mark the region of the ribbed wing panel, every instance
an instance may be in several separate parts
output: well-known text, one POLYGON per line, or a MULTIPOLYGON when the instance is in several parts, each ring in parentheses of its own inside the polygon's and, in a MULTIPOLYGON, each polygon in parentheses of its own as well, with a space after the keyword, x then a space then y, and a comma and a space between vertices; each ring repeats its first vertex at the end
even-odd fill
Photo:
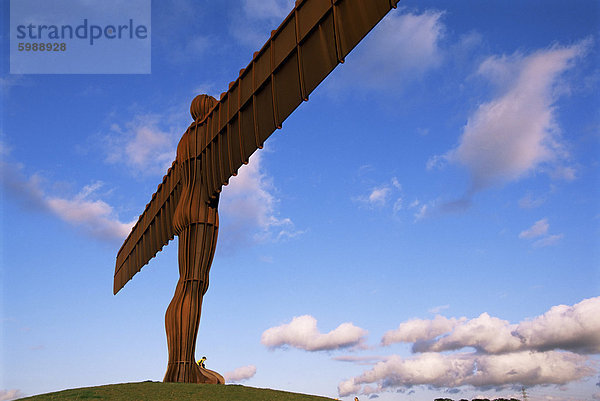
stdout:
POLYGON ((152 258, 175 236, 172 221, 174 211, 179 199, 181 186, 175 170, 177 166, 174 162, 159 185, 151 200, 146 206, 128 237, 127 237, 117 255, 113 288, 114 295, 152 258))
POLYGON ((283 122, 317 86, 345 57, 372 28, 397 4, 399 0, 297 0, 295 7, 259 52, 255 53, 251 63, 241 71, 238 79, 229 85, 229 90, 223 94, 217 104, 200 124, 206 129, 206 145, 198 147, 197 157, 202 158, 204 171, 208 174, 204 183, 207 192, 214 197, 237 171, 277 128, 281 128, 283 122))

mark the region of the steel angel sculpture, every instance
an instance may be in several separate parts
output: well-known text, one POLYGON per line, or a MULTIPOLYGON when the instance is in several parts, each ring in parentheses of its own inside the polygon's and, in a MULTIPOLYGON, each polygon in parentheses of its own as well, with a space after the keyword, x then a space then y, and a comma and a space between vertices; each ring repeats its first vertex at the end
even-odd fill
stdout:
POLYGON ((297 0, 294 8, 250 62, 219 100, 206 95, 199 95, 192 102, 190 111, 194 120, 183 135, 178 145, 176 158, 117 254, 114 281, 115 294, 175 236, 179 237, 178 259, 180 276, 165 318, 168 349, 168 364, 164 382, 224 383, 223 376, 199 366, 194 361, 196 341, 201 313, 202 301, 209 285, 209 272, 216 246, 218 227, 218 203, 221 189, 248 159, 299 105, 346 56, 369 31, 397 4, 399 0, 297 0))

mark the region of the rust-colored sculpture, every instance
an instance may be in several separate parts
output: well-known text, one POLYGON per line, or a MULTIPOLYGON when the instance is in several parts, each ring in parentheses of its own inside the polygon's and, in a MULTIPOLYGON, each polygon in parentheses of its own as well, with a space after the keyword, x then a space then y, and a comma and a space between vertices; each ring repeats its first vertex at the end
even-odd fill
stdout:
POLYGON ((218 204, 221 188, 265 141, 315 88, 344 58, 365 35, 397 4, 399 0, 297 0, 294 8, 262 48, 218 101, 208 95, 199 95, 193 101, 190 110, 194 121, 183 135, 179 143, 175 160, 118 253, 114 279, 115 294, 177 234, 179 238, 179 281, 165 317, 169 358, 165 382, 224 383, 223 376, 199 366, 193 360, 203 297, 208 287, 210 266, 215 252, 218 229, 218 204))

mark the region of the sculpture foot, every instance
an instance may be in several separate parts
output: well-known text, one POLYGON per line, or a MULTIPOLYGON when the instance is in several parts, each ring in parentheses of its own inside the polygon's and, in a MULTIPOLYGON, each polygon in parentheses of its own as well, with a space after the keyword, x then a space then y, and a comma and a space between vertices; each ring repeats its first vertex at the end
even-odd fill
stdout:
POLYGON ((200 367, 193 362, 190 363, 170 365, 166 373, 163 381, 166 382, 194 383, 211 384, 225 384, 224 378, 217 372, 200 367))
POLYGON ((214 371, 210 370, 200 367, 201 374, 209 380, 202 383, 219 384, 225 384, 225 380, 222 375, 214 371))

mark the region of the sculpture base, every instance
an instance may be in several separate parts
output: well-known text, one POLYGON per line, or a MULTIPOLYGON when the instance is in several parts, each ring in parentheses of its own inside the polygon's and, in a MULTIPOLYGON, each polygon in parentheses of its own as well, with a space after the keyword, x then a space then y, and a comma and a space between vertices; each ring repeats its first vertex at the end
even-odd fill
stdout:
POLYGON ((210 370, 200 367, 201 372, 205 377, 209 378, 210 381, 204 383, 219 384, 225 384, 225 380, 223 376, 218 373, 214 371, 210 370))
POLYGON ((222 375, 214 371, 199 367, 194 361, 189 363, 170 364, 163 380, 163 382, 195 383, 209 384, 225 384, 225 380, 222 375))

